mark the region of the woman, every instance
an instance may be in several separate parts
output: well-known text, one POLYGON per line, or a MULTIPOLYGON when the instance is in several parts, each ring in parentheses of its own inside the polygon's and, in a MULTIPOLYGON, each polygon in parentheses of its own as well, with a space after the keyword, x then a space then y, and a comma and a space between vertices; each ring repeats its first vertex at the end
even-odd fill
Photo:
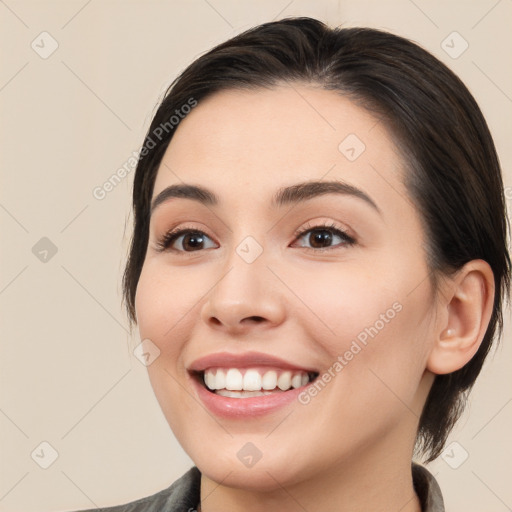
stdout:
POLYGON ((132 503, 106 509, 112 512, 128 511, 307 510, 443 512, 443 499, 433 475, 412 460, 413 455, 429 462, 439 455, 502 324, 502 299, 508 294, 510 266, 501 173, 492 138, 475 100, 458 78, 431 54, 401 37, 371 29, 332 29, 311 18, 291 18, 258 26, 222 44, 196 60, 171 85, 154 118, 142 148, 134 182, 134 234, 124 278, 125 298, 131 320, 137 324, 148 355, 149 378, 170 427, 196 466, 166 490, 132 503))

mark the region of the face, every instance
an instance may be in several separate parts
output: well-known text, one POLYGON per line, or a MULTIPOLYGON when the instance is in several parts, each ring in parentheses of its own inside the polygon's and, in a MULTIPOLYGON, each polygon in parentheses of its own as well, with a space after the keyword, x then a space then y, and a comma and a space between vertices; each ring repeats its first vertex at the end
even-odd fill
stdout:
POLYGON ((161 353, 148 368, 151 384, 167 420, 182 446, 207 478, 242 488, 267 489, 294 484, 386 457, 410 459, 419 415, 432 380, 425 368, 435 326, 435 309, 426 261, 425 240, 419 216, 402 182, 406 167, 383 123, 338 93, 300 84, 255 91, 222 91, 199 103, 179 126, 158 170, 154 189, 149 244, 136 295, 136 311, 141 339, 150 339, 161 353))

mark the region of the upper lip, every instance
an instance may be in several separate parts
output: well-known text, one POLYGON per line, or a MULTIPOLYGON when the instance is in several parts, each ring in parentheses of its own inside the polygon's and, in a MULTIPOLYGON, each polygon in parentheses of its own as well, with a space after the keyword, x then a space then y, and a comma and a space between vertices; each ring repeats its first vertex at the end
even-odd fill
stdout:
POLYGON ((281 369, 310 372, 315 372, 318 370, 289 362, 275 356, 268 354, 256 352, 247 352, 239 354, 224 352, 208 354, 193 361, 188 368, 189 371, 196 372, 201 372, 213 367, 232 368, 248 368, 258 366, 273 366, 281 369))

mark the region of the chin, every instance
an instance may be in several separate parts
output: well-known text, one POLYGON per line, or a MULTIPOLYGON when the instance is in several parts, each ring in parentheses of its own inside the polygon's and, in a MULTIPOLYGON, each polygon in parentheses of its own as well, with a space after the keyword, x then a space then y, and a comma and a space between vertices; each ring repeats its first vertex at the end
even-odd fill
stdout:
POLYGON ((312 477, 318 468, 310 457, 308 451, 298 454, 297 443, 291 443, 291 435, 287 439, 277 435, 272 441, 264 436, 235 435, 222 443, 212 443, 207 445, 203 442, 196 442, 192 445, 190 450, 182 443, 188 454, 203 475, 216 483, 243 490, 263 492, 270 492, 299 483, 303 480, 312 477), (252 438, 254 442, 247 440, 252 438))
POLYGON ((252 467, 244 467, 237 458, 227 463, 212 462, 202 463, 198 461, 197 466, 203 475, 215 482, 223 485, 242 490, 262 492, 270 492, 281 489, 283 486, 287 486, 299 480, 297 473, 300 469, 296 467, 292 468, 283 463, 279 464, 278 461, 270 462, 271 461, 264 462, 262 459, 252 467))

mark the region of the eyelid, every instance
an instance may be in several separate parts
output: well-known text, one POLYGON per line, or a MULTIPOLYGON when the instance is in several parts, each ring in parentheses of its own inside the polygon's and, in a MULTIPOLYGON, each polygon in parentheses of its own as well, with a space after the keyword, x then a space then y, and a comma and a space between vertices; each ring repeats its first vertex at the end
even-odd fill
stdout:
POLYGON ((317 220, 313 219, 308 221, 296 230, 295 229, 294 236, 296 237, 300 236, 307 232, 311 230, 329 229, 336 230, 341 232, 345 235, 355 240, 355 237, 351 235, 349 228, 335 221, 331 220, 317 220))

